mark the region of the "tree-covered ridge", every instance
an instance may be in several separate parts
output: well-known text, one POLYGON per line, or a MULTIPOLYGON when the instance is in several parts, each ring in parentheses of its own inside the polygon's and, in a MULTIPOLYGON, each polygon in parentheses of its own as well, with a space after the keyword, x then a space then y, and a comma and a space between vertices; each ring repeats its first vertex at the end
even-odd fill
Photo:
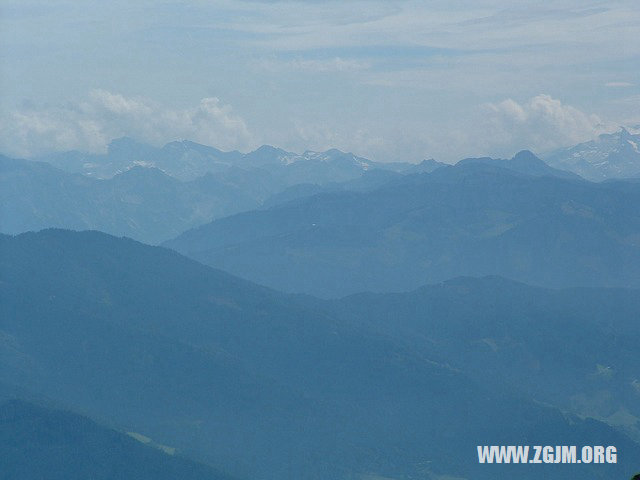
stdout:
POLYGON ((42 479, 53 480, 178 480, 232 480, 228 477, 205 465, 197 463, 177 455, 170 455, 156 448, 146 445, 126 434, 99 425, 88 418, 63 410, 55 410, 19 400, 8 400, 0 403, 0 479, 38 480, 42 479))
POLYGON ((165 244, 199 261, 279 290, 332 297, 365 291, 388 292, 409 290, 460 276, 498 275, 531 284, 555 287, 583 286, 606 287, 640 287, 640 183, 620 181, 597 184, 583 180, 526 174, 489 163, 472 161, 437 169, 431 173, 404 176, 371 191, 326 193, 299 199, 266 210, 248 212, 224 218, 186 232, 165 244))
MULTIPOLYGON (((341 479, 372 472, 392 478, 413 475, 444 474, 488 480, 508 470, 478 467, 476 444, 614 444, 627 453, 618 464, 596 470, 585 467, 569 470, 551 466, 546 471, 551 479, 599 478, 600 473, 629 476, 635 466, 628 462, 640 455, 640 446, 619 430, 593 418, 586 419, 552 405, 551 399, 514 375, 503 382, 489 381, 493 371, 500 375, 510 360, 519 366, 527 355, 552 354, 557 339, 566 342, 563 353, 580 360, 592 352, 581 336, 561 331, 548 342, 528 319, 539 320, 543 332, 559 311, 568 312, 577 305, 572 296, 549 303, 556 294, 494 279, 461 281, 446 288, 430 287, 401 299, 385 296, 330 302, 275 292, 189 260, 172 251, 98 233, 52 230, 0 238, 1 352, 10 367, 0 371, 0 381, 19 386, 147 436, 240 477, 262 479, 290 478, 341 479), (503 289, 510 309, 493 309, 489 292, 503 289), (484 331, 474 326, 473 319, 490 319, 493 311, 502 315, 484 331), (473 368, 475 358, 490 358, 486 373, 473 368), (524 311, 524 325, 512 316, 524 311), (492 344, 499 353, 491 358, 492 344)), ((636 292, 619 291, 586 323, 594 334, 634 344, 637 333, 615 309, 616 302, 634 313, 636 292)), ((579 393, 594 379, 571 362, 555 376, 550 363, 540 364, 548 382, 558 382, 574 371, 577 380, 564 391, 579 393)), ((518 466, 519 477, 533 480, 539 478, 539 470, 518 466)), ((637 360, 625 349, 603 360, 637 360)), ((623 378, 628 374, 615 363, 608 364, 623 378)), ((615 375, 608 388, 619 388, 615 375)))

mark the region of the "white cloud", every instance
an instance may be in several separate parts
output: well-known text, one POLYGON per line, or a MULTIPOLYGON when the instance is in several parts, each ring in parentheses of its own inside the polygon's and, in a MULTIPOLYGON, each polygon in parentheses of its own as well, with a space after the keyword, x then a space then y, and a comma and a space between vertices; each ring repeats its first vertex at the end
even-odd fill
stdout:
POLYGON ((5 153, 27 157, 51 151, 61 151, 74 149, 101 153, 113 138, 128 136, 154 144, 160 144, 179 138, 185 138, 226 149, 240 149, 254 146, 247 126, 243 119, 233 112, 233 108, 215 97, 204 98, 194 107, 182 109, 171 109, 145 98, 133 98, 102 90, 94 90, 81 102, 60 106, 26 107, 9 113, 0 118, 0 149, 5 153))
MULTIPOLYGON (((267 135, 268 128, 260 136, 281 147, 299 151, 308 149, 321 150, 334 147, 378 160, 402 160, 415 161, 429 157, 452 162, 465 156, 489 155, 506 157, 525 147, 539 153, 588 140, 603 132, 616 130, 618 125, 576 108, 546 94, 541 94, 522 102, 510 98, 494 103, 489 103, 467 109, 467 115, 457 116, 441 121, 425 120, 419 123, 407 118, 399 118, 392 124, 363 119, 355 124, 347 120, 337 125, 331 121, 303 117, 292 119, 287 128, 276 128, 267 135)), ((0 151, 15 156, 28 157, 52 151, 76 150, 102 152, 113 138, 126 135, 158 146, 174 139, 184 138, 223 149, 250 150, 258 145, 244 120, 218 98, 204 98, 195 106, 181 109, 169 108, 146 98, 130 97, 103 90, 94 90, 83 101, 59 106, 27 106, 0 117, 0 151)), ((637 121, 623 123, 633 126, 637 121)))
POLYGON ((632 83, 626 82, 609 82, 605 84, 606 87, 615 88, 623 88, 636 86, 632 83))
POLYGON ((286 70, 301 72, 320 73, 340 73, 360 71, 369 69, 372 66, 370 62, 351 59, 346 59, 336 56, 337 57, 326 59, 304 59, 300 58, 289 60, 265 59, 255 62, 258 67, 271 72, 279 72, 286 70))
POLYGON ((375 1, 334 2, 329 9, 324 2, 224 2, 240 21, 211 20, 206 28, 224 27, 249 35, 247 42, 254 48, 264 48, 270 51, 293 51, 353 47, 370 45, 438 47, 474 51, 493 49, 501 51, 507 61, 514 48, 544 46, 547 62, 564 65, 577 61, 576 53, 581 53, 581 60, 593 62, 595 58, 604 60, 622 56, 627 57, 640 51, 635 40, 640 13, 632 0, 621 1, 603 6, 602 2, 587 2, 575 0, 559 1, 548 7, 540 6, 540 2, 470 1, 438 1, 422 2, 407 0, 393 2, 375 1))
POLYGON ((595 114, 588 114, 572 106, 564 104, 559 100, 545 94, 540 94, 521 104, 511 99, 507 99, 498 103, 487 103, 483 108, 486 120, 483 134, 487 136, 489 143, 494 145, 494 149, 509 148, 527 148, 540 152, 578 143, 591 139, 603 132, 616 130, 618 125, 605 121, 595 114))
POLYGON ((45 150, 75 148, 101 150, 111 137, 127 134, 158 144, 179 136, 225 148, 250 148, 252 137, 239 114, 219 100, 196 104, 202 93, 216 88, 251 120, 251 130, 270 143, 304 149, 326 144, 381 158, 408 158, 417 160, 423 155, 454 161, 462 155, 494 154, 520 148, 540 149, 587 138, 593 122, 589 114, 572 113, 564 103, 555 115, 524 100, 539 92, 552 92, 559 98, 589 98, 589 111, 622 123, 639 124, 636 98, 616 99, 612 91, 636 93, 622 85, 634 81, 634 61, 640 54, 638 0, 559 0, 548 6, 529 0, 444 0, 416 1, 355 0, 351 2, 202 0, 187 2, 95 2, 55 2, 7 0, 6 15, 0 17, 0 37, 6 45, 1 109, 14 112, 1 115, 0 150, 30 154, 45 150), (72 106, 29 108, 16 107, 23 98, 39 103, 75 96, 97 84, 106 86, 111 92, 96 92, 72 106), (191 108, 166 108, 147 99, 113 94, 131 89, 156 99, 192 99, 191 108), (496 108, 477 113, 477 105, 489 101, 496 108), (176 71, 189 82, 176 82, 176 71))

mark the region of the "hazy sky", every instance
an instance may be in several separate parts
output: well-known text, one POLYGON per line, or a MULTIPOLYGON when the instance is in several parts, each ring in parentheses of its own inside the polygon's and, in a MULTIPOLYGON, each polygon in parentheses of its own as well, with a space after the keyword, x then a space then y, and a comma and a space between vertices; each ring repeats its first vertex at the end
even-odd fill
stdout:
POLYGON ((227 149, 249 150, 265 143, 296 151, 334 147, 376 159, 416 161, 431 157, 448 162, 469 155, 509 156, 525 147, 539 152, 589 139, 597 133, 621 125, 640 125, 640 1, 625 1, 391 1, 135 1, 55 1, 3 0, 0 4, 0 152, 26 157, 54 150, 76 149, 102 151, 111 138, 127 135, 158 145, 181 137, 227 149))

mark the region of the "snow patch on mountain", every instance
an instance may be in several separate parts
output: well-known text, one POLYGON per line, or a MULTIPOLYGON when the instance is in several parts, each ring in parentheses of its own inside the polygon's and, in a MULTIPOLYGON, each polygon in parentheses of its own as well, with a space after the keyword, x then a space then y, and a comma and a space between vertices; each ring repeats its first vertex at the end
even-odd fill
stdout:
POLYGON ((631 178, 640 177, 640 134, 631 133, 628 129, 622 128, 615 133, 599 135, 596 139, 567 148, 557 150, 542 158, 550 165, 556 168, 574 172, 589 180, 598 181, 615 178, 631 178))

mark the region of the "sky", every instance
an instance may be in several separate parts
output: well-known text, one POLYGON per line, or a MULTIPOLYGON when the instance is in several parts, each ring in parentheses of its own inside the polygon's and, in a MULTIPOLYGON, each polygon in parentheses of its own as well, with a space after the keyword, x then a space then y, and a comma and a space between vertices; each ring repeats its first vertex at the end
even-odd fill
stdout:
POLYGON ((509 157, 523 148, 540 153, 588 140, 622 126, 640 126, 640 1, 559 0, 552 2, 505 0, 393 1, 244 1, 240 0, 162 1, 59 1, 3 0, 0 4, 0 153, 27 158, 65 150, 104 152, 110 140, 125 136, 156 145, 183 138, 228 150, 249 151, 265 143, 296 152, 337 148, 380 161, 420 161, 429 157, 448 162, 471 156, 509 157))

